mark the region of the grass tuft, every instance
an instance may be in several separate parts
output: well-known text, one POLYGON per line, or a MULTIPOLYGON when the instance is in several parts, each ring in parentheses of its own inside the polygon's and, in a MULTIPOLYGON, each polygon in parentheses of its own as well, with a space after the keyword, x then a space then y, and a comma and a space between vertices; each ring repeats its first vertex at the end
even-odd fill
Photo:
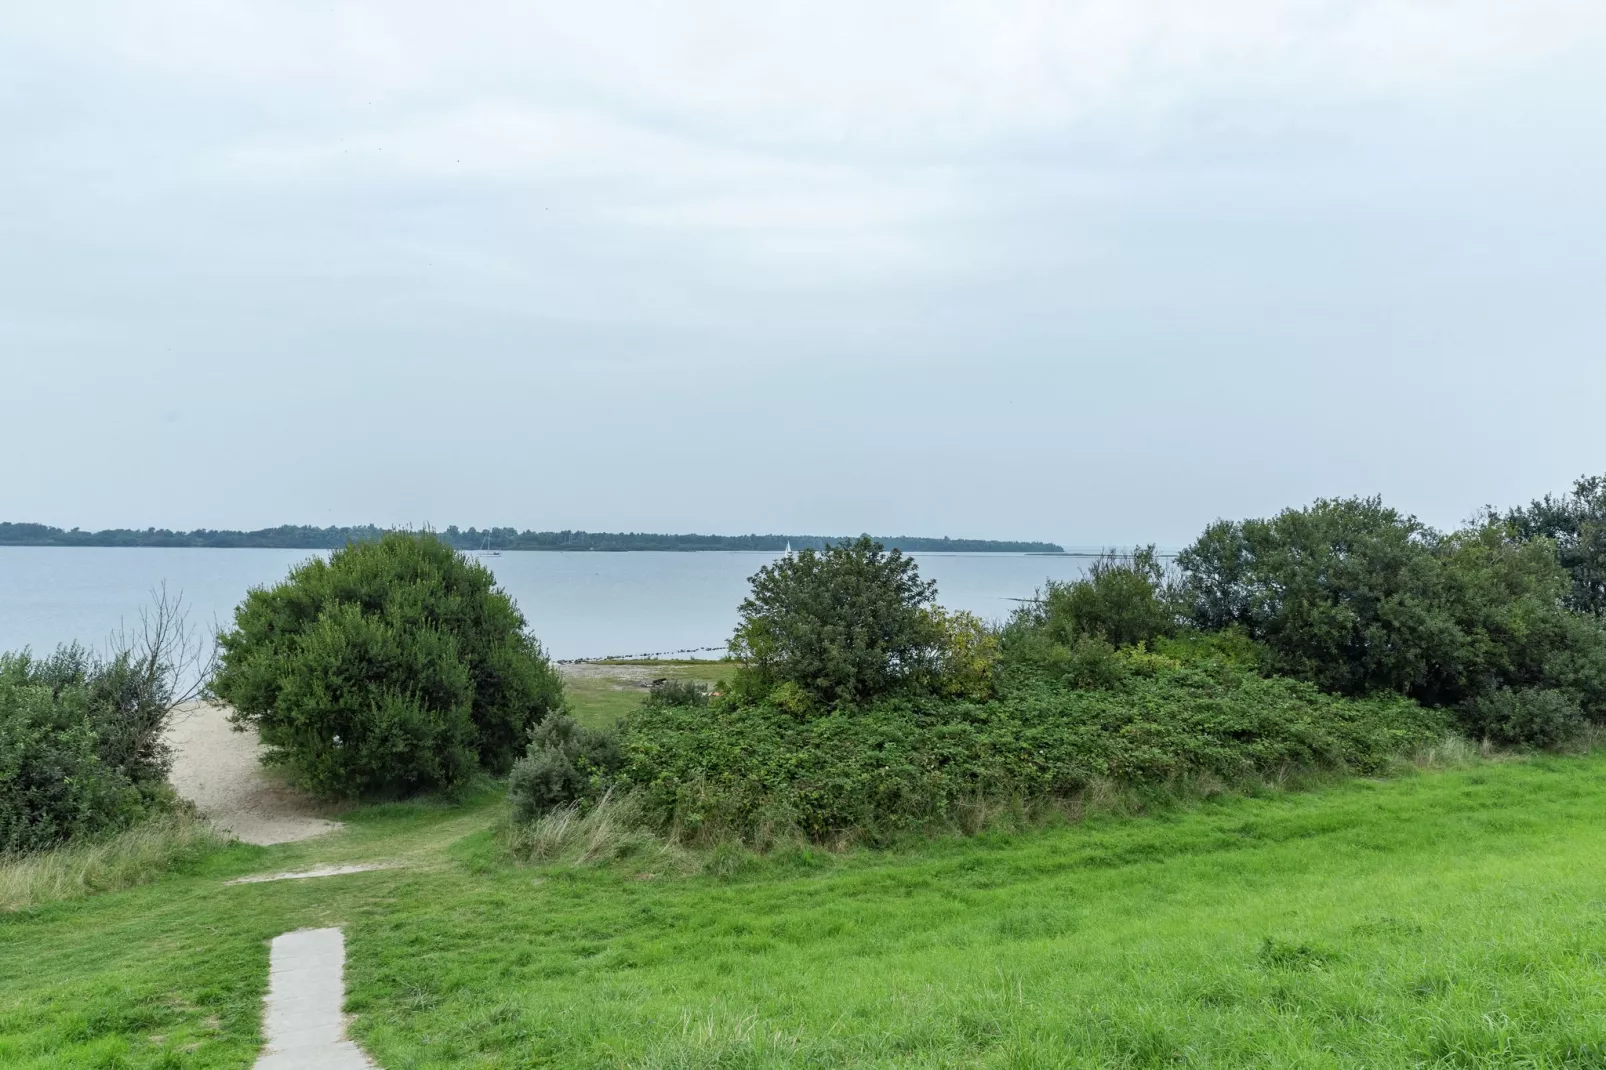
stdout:
POLYGON ((196 860, 230 842, 206 820, 178 812, 158 817, 103 840, 67 845, 38 852, 0 858, 0 911, 13 912, 52 902, 82 898, 93 894, 123 889, 156 880, 176 866, 196 860))

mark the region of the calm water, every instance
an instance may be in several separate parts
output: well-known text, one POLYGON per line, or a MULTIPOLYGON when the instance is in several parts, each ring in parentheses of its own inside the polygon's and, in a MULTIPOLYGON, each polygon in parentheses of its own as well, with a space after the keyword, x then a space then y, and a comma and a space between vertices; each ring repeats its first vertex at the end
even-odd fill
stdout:
MULTIPOLYGON (((516 601, 550 654, 559 659, 666 652, 722 645, 731 633, 749 576, 778 555, 746 552, 655 553, 515 552, 482 560, 516 601)), ((170 593, 181 591, 195 624, 226 623, 249 587, 280 581, 294 564, 314 555, 309 551, 218 549, 153 549, 0 547, 0 651, 30 646, 39 652, 74 639, 99 647, 122 622, 132 625, 154 588, 165 581, 170 593)), ((1082 575, 1086 560, 1007 554, 915 554, 923 575, 938 582, 940 603, 991 619, 1007 616, 1017 598, 1029 597, 1045 578, 1067 579, 1082 575)))

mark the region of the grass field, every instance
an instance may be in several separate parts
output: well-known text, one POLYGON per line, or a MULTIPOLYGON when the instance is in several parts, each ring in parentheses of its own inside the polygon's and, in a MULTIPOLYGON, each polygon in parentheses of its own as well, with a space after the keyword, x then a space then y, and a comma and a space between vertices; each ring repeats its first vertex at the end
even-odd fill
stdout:
POLYGON ((681 661, 623 662, 593 662, 570 668, 565 674, 565 688, 573 714, 577 720, 589 727, 608 727, 635 709, 646 695, 650 681, 659 678, 694 681, 711 685, 723 678, 730 679, 735 668, 729 661, 685 660, 681 661))
POLYGON ((655 874, 628 860, 598 869, 512 865, 494 838, 502 802, 490 789, 457 807, 417 802, 356 810, 343 833, 297 845, 228 848, 152 885, 0 916, 0 1065, 11 1067, 249 1067, 254 1057, 269 938, 299 926, 345 925, 353 1031, 388 1070, 430 1067, 971 1067, 1218 1066, 1333 1067, 1606 1067, 1606 755, 1499 762, 1296 794, 1220 800, 1161 814, 835 856, 803 849, 758 860, 723 852, 708 860, 724 876, 655 874), (310 881, 224 886, 228 876, 335 862, 392 861, 400 868, 310 881))

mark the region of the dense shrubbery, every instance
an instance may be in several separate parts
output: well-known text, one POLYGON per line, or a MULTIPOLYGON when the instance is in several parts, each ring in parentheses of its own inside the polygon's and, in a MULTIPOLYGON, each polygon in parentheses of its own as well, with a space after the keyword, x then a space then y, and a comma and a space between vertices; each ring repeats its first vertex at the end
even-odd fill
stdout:
POLYGON ((1598 618, 1606 618, 1606 476, 1590 476, 1577 479, 1571 494, 1558 498, 1548 495, 1527 507, 1510 511, 1505 519, 1514 535, 1524 541, 1543 539, 1554 543, 1560 565, 1568 572, 1572 585, 1567 597, 1569 607, 1598 618))
MULTIPOLYGON (((1240 629, 1209 633, 1178 627, 1171 585, 1151 550, 1102 559, 1085 580, 1051 587, 996 635, 971 618, 919 602, 908 608, 936 625, 923 652, 861 642, 854 656, 922 665, 868 700, 835 700, 766 664, 763 686, 739 686, 712 698, 700 692, 659 690, 632 719, 624 739, 624 765, 611 777, 595 762, 554 805, 616 786, 633 788, 640 814, 660 828, 690 839, 736 835, 754 842, 796 833, 820 840, 875 838, 903 829, 952 823, 973 802, 1066 800, 1098 784, 1153 790, 1188 781, 1240 782, 1297 770, 1375 770, 1403 751, 1443 734, 1447 716, 1399 695, 1354 699, 1327 694, 1308 683, 1260 674, 1263 650, 1240 629)), ((839 578, 815 564, 788 577, 793 584, 817 587, 786 600, 787 606, 834 607, 827 593, 839 578)), ((910 564, 886 584, 931 597, 910 564)), ((894 675, 871 665, 858 678, 887 680, 894 675)), ((883 589, 878 605, 898 601, 883 589)), ((863 600, 864 583, 847 584, 863 600)))
POLYGON ((1067 582, 1049 580, 1035 601, 1022 606, 1000 631, 1000 647, 1009 664, 1029 667, 1052 680, 1075 687, 1096 688, 1112 686, 1122 675, 1114 656, 1119 647, 1151 643, 1178 631, 1174 586, 1152 546, 1138 549, 1129 555, 1107 553, 1092 564, 1086 577, 1067 582))
POLYGON ((478 769, 505 774, 526 746, 531 728, 562 704, 562 683, 525 627, 522 615, 484 569, 429 534, 391 533, 376 541, 357 543, 299 566, 277 588, 253 590, 236 612, 234 628, 220 637, 221 655, 211 689, 233 707, 236 724, 256 726, 272 760, 286 765, 303 785, 321 793, 349 795, 453 787, 478 769))
MULTIPOLYGON (((1606 633, 1594 618, 1574 612, 1565 603, 1573 584, 1549 539, 1517 537, 1511 525, 1493 520, 1444 536, 1372 499, 1325 501, 1266 520, 1216 523, 1181 556, 1183 604, 1195 626, 1207 630, 1236 627, 1265 648, 1267 669, 1311 681, 1326 690, 1353 695, 1395 691, 1434 706, 1463 706, 1514 689, 1554 690, 1565 704, 1597 720, 1606 715, 1606 633)), ((1558 739, 1547 730, 1529 738, 1497 735, 1507 742, 1554 743, 1558 739)), ((1466 724, 1496 723, 1469 712, 1466 724)))
POLYGON ((1516 690, 1502 687, 1473 697, 1462 706, 1459 725, 1469 736, 1499 744, 1540 747, 1553 747, 1575 738, 1585 727, 1585 717, 1576 700, 1567 692, 1555 689, 1527 688, 1516 690))
POLYGON ((142 637, 106 658, 98 658, 76 645, 59 648, 52 656, 38 659, 26 653, 0 655, 0 854, 42 848, 122 828, 174 801, 165 779, 172 759, 163 738, 173 708, 184 698, 174 659, 174 644, 182 645, 182 630, 172 615, 175 608, 164 601, 142 637))
POLYGON ((627 780, 643 789, 647 814, 660 826, 691 837, 735 834, 760 842, 775 834, 798 831, 819 840, 881 835, 898 829, 950 822, 973 799, 1065 799, 1101 781, 1150 788, 1207 776, 1228 783, 1296 769, 1375 771, 1400 752, 1443 734, 1444 716, 1398 696, 1349 701, 1298 681, 1267 678, 1213 653, 1183 649, 1181 659, 1130 648, 1110 654, 1111 680, 1096 691, 1074 687, 1027 672, 1013 672, 996 700, 982 703, 904 695, 801 719, 774 704, 725 697, 705 706, 649 705, 632 720, 627 738, 627 780))

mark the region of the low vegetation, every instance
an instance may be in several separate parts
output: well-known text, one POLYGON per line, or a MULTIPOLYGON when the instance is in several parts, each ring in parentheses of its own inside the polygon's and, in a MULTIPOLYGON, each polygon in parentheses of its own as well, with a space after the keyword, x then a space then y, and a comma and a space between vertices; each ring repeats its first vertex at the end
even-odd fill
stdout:
POLYGON ((341 924, 346 934, 351 1032, 383 1067, 1083 1067, 1585 1067, 1599 1064, 1606 1045, 1606 919, 1600 905, 1599 860, 1606 852, 1606 757, 1534 755, 1414 775, 1335 782, 1309 793, 1266 793, 1170 807, 1143 821, 1091 813, 1078 823, 993 821, 980 836, 900 841, 896 850, 830 852, 798 845, 759 856, 728 846, 667 858, 629 825, 555 834, 537 864, 509 859, 493 835, 500 799, 471 795, 456 807, 421 801, 355 809, 342 833, 301 844, 224 850, 153 885, 27 910, 0 923, 0 1065, 23 1070, 94 1066, 239 1070, 256 1059, 270 938, 293 929, 341 924), (374 860, 403 866, 320 880, 226 886, 234 876, 374 860), (590 841, 604 860, 576 868, 590 841))
POLYGON ((1075 803, 1089 791, 1113 785, 1171 791, 1197 784, 1237 785, 1310 770, 1377 772, 1396 755, 1444 735, 1445 717, 1399 696, 1346 700, 1293 680, 1265 677, 1224 660, 1169 657, 1129 648, 1109 654, 1108 678, 1098 687, 1074 686, 1027 669, 1008 672, 996 698, 983 702, 910 695, 800 712, 777 702, 724 698, 706 703, 646 704, 629 725, 624 781, 640 792, 648 819, 677 838, 707 841, 733 835, 762 846, 798 834, 820 843, 881 839, 909 828, 962 828, 964 815, 977 804, 1075 803))
POLYGON ((733 667, 729 661, 700 660, 589 662, 564 669, 564 694, 569 714, 588 728, 613 728, 636 712, 657 681, 692 684, 707 692, 732 675, 733 667))

